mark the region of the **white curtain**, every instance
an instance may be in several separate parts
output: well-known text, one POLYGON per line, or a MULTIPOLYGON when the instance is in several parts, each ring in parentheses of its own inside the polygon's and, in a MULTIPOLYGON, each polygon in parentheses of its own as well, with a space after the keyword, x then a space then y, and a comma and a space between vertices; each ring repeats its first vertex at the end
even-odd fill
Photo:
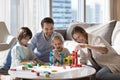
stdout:
POLYGON ((16 36, 18 31, 20 27, 25 26, 29 27, 32 31, 34 35, 37 32, 41 31, 41 24, 40 26, 41 20, 45 17, 50 16, 50 3, 49 1, 51 0, 0 0, 0 21, 5 21, 10 32, 12 34, 15 36, 16 36))
POLYGON ((20 14, 19 12, 20 17, 19 15, 20 24, 20 28, 22 26, 28 26, 33 32, 34 35, 35 33, 40 31, 41 29, 41 25, 40 24, 42 19, 47 16, 50 16, 50 11, 49 6, 50 8, 50 4, 49 0, 20 0, 20 8, 19 6, 20 12, 19 10, 20 14))
POLYGON ((120 0, 110 0, 110 11, 111 15, 110 16, 111 20, 120 20, 120 0))
POLYGON ((4 21, 5 22, 7 26, 9 31, 10 31, 10 0, 0 0, 0 21, 4 21))

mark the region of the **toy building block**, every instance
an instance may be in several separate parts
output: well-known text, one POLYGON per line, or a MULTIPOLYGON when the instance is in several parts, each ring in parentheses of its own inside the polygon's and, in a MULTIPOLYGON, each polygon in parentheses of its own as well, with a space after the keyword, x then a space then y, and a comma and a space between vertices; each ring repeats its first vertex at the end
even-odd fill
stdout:
POLYGON ((61 60, 60 61, 61 66, 63 63, 64 58, 64 54, 62 53, 60 53, 61 60))
POLYGON ((29 68, 32 68, 33 67, 32 63, 27 63, 23 65, 27 67, 29 68))
POLYGON ((51 72, 57 72, 57 70, 53 70, 55 69, 51 70, 51 72))
POLYGON ((64 57, 63 64, 68 64, 68 65, 72 64, 72 58, 73 57, 69 56, 65 58, 64 57))
POLYGON ((32 69, 31 72, 35 72, 36 71, 32 69))
POLYGON ((58 62, 53 65, 55 66, 60 66, 60 64, 58 62))
POLYGON ((46 71, 42 72, 44 73, 46 78, 49 78, 51 73, 52 72, 46 71))
POLYGON ((39 64, 38 62, 36 66, 40 67, 40 62, 39 64))
POLYGON ((36 72, 36 76, 40 76, 40 73, 38 72, 36 72))
POLYGON ((12 71, 16 71, 16 69, 14 68, 9 69, 12 71))
POLYGON ((43 65, 40 67, 45 68, 49 68, 51 67, 47 65, 43 65))
POLYGON ((45 77, 48 78, 50 77, 50 74, 45 74, 45 77))
POLYGON ((49 59, 50 65, 53 65, 53 52, 50 52, 49 59))
POLYGON ((51 72, 47 71, 42 72, 45 74, 51 74, 51 72))
POLYGON ((63 66, 63 69, 66 69, 66 66, 63 66))
POLYGON ((78 52, 74 51, 72 53, 72 62, 71 66, 74 67, 81 67, 83 65, 79 64, 78 63, 78 58, 77 53, 78 52))

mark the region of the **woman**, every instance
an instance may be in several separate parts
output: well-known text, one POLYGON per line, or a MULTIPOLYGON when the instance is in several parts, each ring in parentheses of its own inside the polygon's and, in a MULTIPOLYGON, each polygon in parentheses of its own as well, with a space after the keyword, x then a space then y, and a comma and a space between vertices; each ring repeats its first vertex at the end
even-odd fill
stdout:
POLYGON ((73 29, 71 35, 72 33, 72 37, 76 42, 80 43, 76 46, 76 50, 75 48, 76 51, 80 51, 80 54, 81 58, 80 62, 84 64, 87 64, 87 60, 89 60, 93 66, 94 67, 98 70, 96 74, 96 79, 99 80, 120 80, 120 57, 116 52, 102 37, 93 35, 88 33, 82 28, 79 26, 75 26, 73 29))

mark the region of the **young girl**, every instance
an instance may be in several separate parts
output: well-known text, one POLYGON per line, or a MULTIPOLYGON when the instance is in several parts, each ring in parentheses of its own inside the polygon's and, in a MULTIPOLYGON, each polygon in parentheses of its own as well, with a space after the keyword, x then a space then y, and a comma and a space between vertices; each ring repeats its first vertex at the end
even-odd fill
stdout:
POLYGON ((33 52, 31 48, 30 44, 28 44, 28 42, 31 38, 32 37, 32 33, 30 29, 26 27, 21 27, 18 33, 18 37, 17 35, 18 40, 17 44, 13 47, 11 51, 12 51, 11 54, 12 60, 11 67, 14 67, 28 63, 32 63, 30 64, 34 65, 39 62, 43 64, 41 61, 39 61, 33 52))
POLYGON ((59 35, 57 35, 53 37, 52 42, 53 48, 54 46, 53 53, 54 53, 53 58, 53 63, 57 63, 56 62, 63 64, 61 62, 63 56, 64 58, 70 55, 70 53, 68 49, 63 47, 64 42, 63 38, 59 35))

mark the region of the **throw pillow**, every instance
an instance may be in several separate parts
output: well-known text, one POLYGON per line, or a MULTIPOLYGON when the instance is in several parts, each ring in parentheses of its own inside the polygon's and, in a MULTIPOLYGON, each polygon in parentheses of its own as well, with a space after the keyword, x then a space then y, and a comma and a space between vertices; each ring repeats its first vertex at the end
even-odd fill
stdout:
POLYGON ((90 27, 86 29, 89 33, 95 34, 100 36, 103 37, 111 46, 111 39, 112 35, 116 22, 117 21, 113 20, 109 22, 108 23, 95 26, 90 27))
POLYGON ((120 46, 119 44, 120 40, 120 21, 117 21, 116 25, 115 26, 115 30, 114 28, 113 33, 111 38, 112 42, 112 46, 119 45, 120 46))
POLYGON ((112 43, 112 47, 116 50, 119 55, 120 55, 120 21, 117 21, 116 26, 115 24, 115 29, 113 30, 112 39, 111 37, 112 43))

